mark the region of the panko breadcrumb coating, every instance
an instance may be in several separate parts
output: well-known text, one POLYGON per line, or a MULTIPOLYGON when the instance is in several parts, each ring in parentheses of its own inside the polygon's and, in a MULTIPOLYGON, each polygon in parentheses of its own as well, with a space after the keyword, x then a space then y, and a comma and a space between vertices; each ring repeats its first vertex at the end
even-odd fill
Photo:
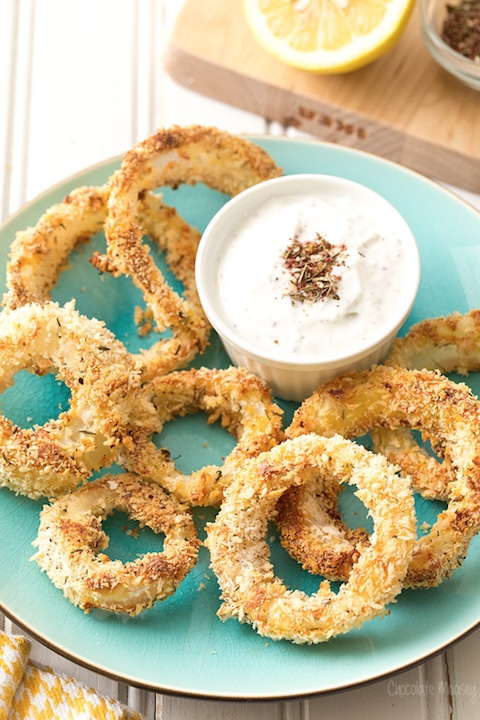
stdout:
POLYGON ((131 446, 131 429, 139 427, 152 430, 156 425, 154 408, 140 387, 139 374, 126 348, 100 321, 82 316, 75 310, 73 301, 62 307, 53 302, 26 305, 0 315, 0 352, 2 359, 0 370, 0 393, 13 385, 16 373, 23 369, 39 375, 51 372, 69 388, 71 395, 68 410, 41 426, 22 429, 0 413, 0 484, 32 498, 52 496, 73 488, 90 477, 93 471, 110 465, 116 460, 119 448, 131 446))
MULTIPOLYGON (((180 297, 166 282, 159 268, 152 265, 153 284, 143 287, 146 302, 155 304, 155 331, 162 332, 170 328, 173 336, 160 338, 152 348, 137 357, 138 363, 143 367, 147 356, 154 354, 157 358, 156 367, 157 372, 167 372, 183 366, 206 349, 211 328, 200 303, 196 289, 194 272, 196 252, 200 238, 199 231, 181 218, 175 209, 165 204, 160 194, 144 193, 138 203, 138 219, 159 249, 165 251, 167 264, 184 286, 184 294, 180 297)), ((74 189, 59 203, 52 206, 42 215, 34 226, 17 233, 11 246, 6 275, 7 292, 3 296, 2 304, 7 311, 29 303, 42 303, 51 299, 51 294, 68 262, 70 254, 77 245, 86 242, 103 229, 108 210, 109 184, 101 187, 84 186, 74 189)), ((90 261, 102 272, 120 274, 106 256, 94 253, 90 261)))
POLYGON ((465 314, 456 313, 442 317, 425 319, 412 326, 404 337, 397 338, 385 362, 386 365, 399 366, 409 369, 422 369, 439 370, 443 373, 449 373, 454 372, 463 375, 480 370, 480 309, 473 309, 465 314))
MULTIPOLYGON (((131 277, 151 307, 157 324, 160 329, 165 317, 165 307, 168 307, 170 326, 181 335, 197 334, 198 318, 171 294, 142 239, 144 234, 139 211, 139 203, 146 192, 164 186, 176 188, 183 183, 194 184, 202 182, 214 190, 233 195, 259 182, 280 175, 281 170, 264 150, 251 142, 213 127, 194 125, 186 127, 174 126, 168 129, 162 129, 135 145, 124 155, 120 168, 111 177, 105 230, 108 260, 117 272, 131 277)), ((143 370, 145 377, 150 378, 163 371, 165 348, 155 346, 143 356, 143 370)), ((182 345, 179 343, 176 353, 182 354, 182 345)))
POLYGON ((323 385, 298 408, 286 433, 290 438, 313 432, 323 435, 340 434, 348 438, 361 437, 375 427, 382 426, 391 428, 406 427, 419 430, 424 438, 441 447, 455 473, 445 489, 447 508, 439 514, 429 533, 418 539, 404 583, 409 587, 427 587, 436 586, 462 563, 472 539, 480 531, 480 402, 466 385, 454 382, 437 372, 408 370, 397 367, 377 366, 367 371, 342 376, 323 385))
MULTIPOLYGON (((474 309, 465 314, 455 313, 447 316, 425 319, 413 325, 404 337, 397 338, 385 362, 386 365, 399 366, 409 369, 436 369, 445 374, 455 372, 461 375, 467 375, 480 369, 480 310, 474 309)), ((452 470, 447 458, 435 458, 417 443, 410 430, 406 428, 376 428, 371 433, 373 444, 376 451, 384 454, 392 462, 399 464, 405 472, 411 475, 413 484, 424 497, 446 500, 445 490, 452 476, 452 470)))
POLYGON ((149 436, 138 437, 132 449, 121 453, 119 462, 127 469, 160 483, 179 498, 193 505, 219 505, 222 501, 224 490, 246 459, 272 447, 283 439, 283 411, 273 400, 271 390, 262 379, 244 369, 233 367, 223 369, 202 368, 176 372, 155 378, 148 386, 153 403, 157 410, 160 427, 178 417, 203 411, 207 414, 209 423, 220 421, 222 426, 238 441, 221 466, 213 465, 204 467, 187 475, 179 472, 166 449, 158 448, 149 436))
POLYGON ((157 485, 140 480, 132 474, 116 475, 109 474, 60 497, 44 507, 40 515, 40 524, 37 538, 34 544, 38 549, 32 558, 71 602, 86 611, 95 608, 135 615, 173 594, 180 583, 196 563, 200 544, 190 509, 168 494, 157 485), (131 518, 138 521, 141 527, 149 527, 155 534, 165 534, 162 550, 153 549, 135 560, 126 563, 108 557, 108 537, 102 528, 102 521, 115 510, 123 511, 131 518))
POLYGON ((397 469, 387 463, 383 457, 339 436, 327 438, 310 433, 282 443, 246 463, 226 490, 225 499, 214 522, 208 525, 206 543, 211 555, 211 566, 219 581, 223 603, 219 613, 222 619, 233 617, 253 625, 260 634, 277 640, 286 639, 296 643, 320 643, 359 627, 365 622, 384 614, 400 592, 415 542, 416 524, 413 497, 408 478, 397 477, 397 469), (359 496, 371 513, 375 529, 372 541, 353 567, 348 581, 335 594, 328 581, 321 582, 318 592, 310 596, 302 591, 288 588, 274 572, 266 539, 268 519, 273 519, 278 498, 291 486, 303 484, 319 474, 323 477, 335 476, 340 482, 357 484, 359 496))

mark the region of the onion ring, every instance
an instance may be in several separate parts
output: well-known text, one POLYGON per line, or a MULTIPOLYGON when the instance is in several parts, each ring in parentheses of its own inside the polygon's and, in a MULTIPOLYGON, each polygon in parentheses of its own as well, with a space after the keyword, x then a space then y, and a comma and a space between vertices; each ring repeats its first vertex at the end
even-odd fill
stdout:
MULTIPOLYGON (((438 459, 417 443, 416 439, 408 428, 400 427, 393 429, 385 427, 377 427, 370 431, 373 449, 384 456, 391 462, 398 465, 402 471, 410 476, 412 483, 412 488, 426 499, 448 501, 449 483, 454 477, 454 472, 448 459, 444 457, 438 459)), ((441 452, 442 448, 436 448, 441 452)))
POLYGON ((369 536, 363 528, 349 528, 343 520, 338 508, 338 495, 344 486, 333 478, 317 477, 301 485, 290 487, 279 499, 276 510, 275 522, 279 531, 279 539, 281 544, 294 559, 301 564, 302 568, 314 574, 321 575, 332 581, 347 581, 353 565, 358 559, 362 551, 369 542, 369 536))
POLYGON ((466 385, 454 382, 435 371, 417 371, 385 366, 377 366, 368 371, 346 375, 329 382, 320 388, 300 406, 286 432, 287 438, 313 432, 328 435, 338 433, 348 438, 362 436, 378 425, 393 428, 406 426, 420 431, 424 439, 432 440, 434 445, 440 446, 454 472, 454 477, 447 483, 447 508, 439 514, 429 532, 417 540, 405 581, 407 587, 427 587, 436 586, 460 565, 467 552, 471 540, 480 528, 480 403, 466 385))
POLYGON ((0 413, 0 485, 33 498, 56 495, 72 488, 90 477, 93 471, 115 461, 120 446, 130 446, 132 427, 154 428, 156 423, 153 407, 139 386, 139 376, 126 349, 100 321, 80 316, 72 301, 63 307, 55 303, 25 305, 0 316, 0 350, 2 361, 0 372, 0 393, 13 385, 16 373, 24 369, 39 376, 52 371, 68 388, 71 394, 69 410, 43 425, 25 429, 17 426, 0 413))
POLYGON ((153 606, 155 602, 173 594, 180 583, 196 563, 200 544, 190 510, 155 484, 141 481, 132 474, 116 475, 108 474, 58 498, 41 510, 38 535, 33 544, 39 549, 32 558, 71 602, 87 612, 93 608, 100 608, 117 613, 123 612, 133 616, 153 606), (151 551, 131 562, 110 559, 102 552, 108 548, 108 537, 102 528, 102 523, 116 508, 157 534, 165 533, 163 551, 151 551))
MULTIPOLYGON (((437 369, 444 373, 456 372, 462 376, 480 370, 480 310, 472 310, 466 314, 454 313, 448 316, 423 320, 412 326, 405 336, 396 340, 385 362, 386 365, 399 366, 409 369, 437 369)), ((370 432, 375 451, 382 453, 392 462, 397 463, 412 479, 413 487, 426 498, 445 500, 445 491, 451 478, 452 471, 447 460, 433 457, 419 445, 408 429, 400 428, 393 430, 386 428, 376 428, 370 432)))
POLYGON ((395 600, 402 588, 403 577, 409 564, 415 539, 415 514, 412 494, 407 479, 397 477, 396 469, 383 458, 350 441, 338 436, 327 438, 311 434, 284 442, 244 464, 225 493, 225 498, 214 522, 208 525, 206 543, 211 555, 211 566, 219 581, 223 603, 218 613, 221 618, 237 617, 240 621, 252 624, 260 634, 276 639, 288 639, 295 643, 319 643, 359 627, 366 621, 385 613, 387 605, 395 600), (319 475, 358 485, 358 493, 372 515, 375 527, 375 539, 352 568, 348 582, 341 586, 338 593, 333 592, 328 581, 322 582, 317 593, 310 596, 300 590, 289 590, 274 573, 265 536, 269 519, 273 517, 278 499, 288 488, 319 475))
POLYGON ((397 338, 385 362, 386 365, 400 366, 409 369, 422 369, 439 370, 445 374, 455 372, 461 375, 465 375, 480 370, 480 310, 475 309, 465 314, 455 313, 451 315, 432 319, 425 319, 412 326, 406 335, 401 338, 397 338))
POLYGON ((35 225, 17 233, 10 247, 10 252, 6 270, 7 293, 3 297, 2 304, 5 310, 11 310, 33 302, 42 303, 51 299, 51 292, 58 281, 60 274, 66 265, 70 253, 76 245, 85 242, 102 229, 107 210, 108 187, 82 187, 75 189, 66 196, 63 201, 52 206, 40 217, 35 225))
MULTIPOLYGON (((175 209, 165 204, 160 196, 145 192, 138 204, 139 219, 152 239, 166 254, 167 263, 185 288, 184 297, 177 295, 164 279, 160 269, 155 270, 156 291, 155 306, 158 332, 172 328, 173 337, 163 338, 144 354, 156 356, 156 368, 158 372, 169 372, 187 363, 199 352, 203 352, 207 346, 210 328, 196 291, 194 267, 200 233, 179 216, 175 209)), ((109 185, 99 187, 79 187, 70 192, 63 201, 49 208, 39 219, 36 225, 17 234, 10 248, 10 256, 7 266, 7 290, 1 302, 7 311, 32 302, 42 303, 51 299, 51 293, 68 261, 69 255, 78 244, 86 242, 104 227, 108 209, 109 185)), ((91 262, 101 271, 115 272, 104 256, 95 253, 91 262)), ((142 353, 136 359, 142 366, 145 359, 142 353)), ((153 300, 147 293, 146 301, 153 300)))
POLYGON ((217 505, 221 503, 225 488, 246 459, 270 448, 283 439, 283 411, 273 401, 271 391, 263 380, 243 369, 232 366, 224 370, 204 368, 179 371, 155 378, 148 386, 152 400, 157 409, 160 427, 177 417, 202 411, 207 413, 209 424, 219 420, 224 428, 237 440, 237 444, 225 459, 222 466, 210 465, 186 475, 178 471, 167 450, 157 447, 150 437, 138 437, 132 449, 123 451, 118 461, 128 470, 146 476, 159 483, 182 500, 198 506, 217 505))
MULTIPOLYGON (((188 307, 180 304, 173 296, 165 297, 165 284, 142 238, 144 232, 139 218, 138 205, 145 192, 166 185, 176 188, 182 183, 195 184, 201 181, 211 188, 232 195, 266 179, 277 176, 282 172, 263 149, 248 141, 211 127, 194 126, 176 127, 161 130, 131 148, 124 156, 120 169, 114 173, 110 181, 109 210, 105 225, 108 261, 118 274, 127 274, 141 290, 151 308, 157 324, 161 329, 167 305, 171 324, 175 330, 187 334, 196 332, 195 327, 198 322, 188 307)), ((147 379, 163 371, 163 349, 155 346, 144 354, 144 372, 147 379)))

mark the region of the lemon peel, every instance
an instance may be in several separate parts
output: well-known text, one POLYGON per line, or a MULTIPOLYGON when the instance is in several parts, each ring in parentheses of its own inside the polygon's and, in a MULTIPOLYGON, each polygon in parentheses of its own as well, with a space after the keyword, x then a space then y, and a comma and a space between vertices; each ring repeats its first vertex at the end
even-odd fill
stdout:
POLYGON ((243 0, 244 15, 248 25, 260 46, 283 63, 301 69, 318 73, 345 73, 361 67, 373 61, 393 47, 403 34, 415 4, 415 0, 243 0))

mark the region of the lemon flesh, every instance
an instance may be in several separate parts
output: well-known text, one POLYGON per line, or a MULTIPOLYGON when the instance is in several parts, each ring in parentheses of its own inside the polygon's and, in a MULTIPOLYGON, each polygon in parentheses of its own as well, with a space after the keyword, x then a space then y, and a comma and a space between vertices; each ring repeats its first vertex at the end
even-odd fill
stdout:
POLYGON ((267 51, 285 64, 302 69, 320 73, 337 73, 351 71, 373 61, 392 47, 402 35, 414 6, 415 0, 243 0, 244 14, 247 22, 258 43, 267 51))

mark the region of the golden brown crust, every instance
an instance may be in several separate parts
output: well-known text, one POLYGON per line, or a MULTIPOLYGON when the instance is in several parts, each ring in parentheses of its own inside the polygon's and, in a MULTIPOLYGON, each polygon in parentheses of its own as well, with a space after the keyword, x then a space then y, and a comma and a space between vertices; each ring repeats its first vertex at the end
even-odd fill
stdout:
POLYGON ((169 128, 163 128, 134 146, 124 155, 121 170, 114 176, 113 185, 115 194, 129 194, 134 187, 138 192, 166 185, 175 188, 184 183, 195 184, 201 182, 216 190, 230 195, 234 195, 257 183, 280 175, 281 171, 268 154, 260 147, 240 137, 213 127, 193 125, 183 127, 176 125, 169 128))
POLYGON ((384 364, 395 366, 400 366, 409 369, 437 369, 444 373, 454 372, 463 375, 480 370, 480 309, 474 309, 465 314, 455 313, 448 316, 425 319, 412 326, 405 336, 396 340, 388 357, 384 364))
POLYGON ((190 510, 158 486, 141 480, 132 474, 107 475, 57 499, 41 511, 38 535, 34 544, 38 549, 33 558, 70 601, 87 612, 94 607, 134 615, 153 606, 154 603, 171 595, 196 563, 200 544, 190 510), (120 510, 139 523, 140 527, 149 527, 157 534, 166 534, 162 551, 152 550, 134 561, 123 563, 119 560, 111 559, 104 553, 108 548, 108 538, 102 528, 102 522, 115 510, 120 510))
POLYGON ((124 266, 120 265, 109 255, 95 255, 91 261, 99 270, 117 276, 130 269, 128 273, 144 296, 155 332, 171 331, 171 337, 161 338, 147 350, 143 350, 136 360, 145 381, 159 373, 163 374, 184 367, 199 353, 203 353, 207 347, 211 328, 199 299, 195 281, 195 258, 201 235, 199 231, 188 223, 171 207, 164 203, 161 196, 143 191, 138 201, 138 221, 152 240, 165 255, 168 266, 185 287, 182 296, 175 292, 166 281, 160 269, 156 266, 145 244, 125 246, 124 266))
MULTIPOLYGON (((374 450, 384 455, 391 462, 398 465, 402 471, 410 476, 413 489, 427 499, 442 500, 447 500, 449 483, 454 477, 454 473, 448 458, 430 454, 425 448, 418 444, 412 433, 408 428, 400 427, 393 429, 385 427, 379 427, 371 429, 370 434, 374 450)), ((442 447, 436 447, 437 452, 442 453, 442 447)))
MULTIPOLYGON (((144 292, 146 302, 155 305, 156 331, 162 332, 168 328, 172 330, 172 337, 159 340, 149 350, 137 357, 138 363, 143 367, 150 357, 155 358, 156 371, 165 372, 182 367, 207 346, 210 328, 197 294, 194 269, 196 252, 201 234, 179 216, 175 209, 165 204, 159 195, 144 193, 138 203, 139 219, 154 242, 165 252, 168 265, 185 287, 184 297, 179 296, 166 282, 160 270, 149 261, 150 272, 144 275, 140 265, 136 270, 137 276, 142 278, 141 288, 144 292)), ((68 261, 70 253, 79 243, 86 242, 103 228, 106 217, 109 188, 108 184, 101 187, 77 187, 61 202, 49 208, 34 226, 17 234, 11 246, 6 278, 7 290, 1 302, 7 311, 29 303, 43 303, 50 299, 51 293, 68 261)), ((102 272, 120 274, 114 264, 105 256, 94 253, 92 263, 102 272)))
POLYGON ((141 389, 139 374, 123 344, 99 321, 81 316, 74 308, 73 302, 61 308, 57 303, 48 302, 42 305, 30 304, 0 315, 0 352, 3 360, 0 369, 0 392, 11 386, 18 371, 23 370, 38 374, 52 372, 69 388, 71 395, 68 410, 39 427, 21 428, 15 425, 4 415, 0 415, 0 440, 2 447, 0 458, 0 484, 33 498, 55 495, 72 488, 89 477, 93 471, 114 462, 120 446, 131 446, 131 428, 141 426, 152 429, 156 423, 153 407, 141 389))
POLYGON ((237 617, 240 621, 252 624, 260 634, 276 639, 288 639, 295 643, 319 643, 359 627, 366 621, 385 613, 387 605, 394 600, 401 590, 404 574, 410 561, 415 538, 415 515, 412 494, 407 480, 396 477, 396 469, 379 456, 352 442, 338 436, 327 438, 311 434, 285 441, 246 463, 225 492, 225 498, 214 522, 208 525, 206 543, 211 555, 211 565, 221 586, 223 605, 219 612, 221 618, 237 617), (317 593, 310 596, 298 590, 291 590, 275 575, 266 538, 268 520, 273 517, 279 497, 292 486, 307 482, 320 474, 323 478, 333 476, 339 481, 357 484, 359 496, 370 510, 374 522, 375 538, 354 566, 347 582, 335 594, 327 581, 322 582, 317 593))
POLYGON ((59 203, 49 208, 39 219, 35 225, 17 233, 11 245, 6 271, 7 293, 3 296, 2 304, 5 309, 9 310, 34 302, 42 303, 50 299, 50 294, 67 262, 70 252, 76 245, 86 241, 102 229, 106 214, 108 187, 82 187, 75 189, 59 203))
MULTIPOLYGON (((179 303, 177 298, 170 292, 142 239, 144 232, 138 200, 147 192, 166 185, 175 188, 184 183, 194 184, 201 182, 216 190, 233 195, 254 184, 279 175, 281 171, 265 151, 252 143, 212 127, 194 125, 161 130, 134 146, 124 155, 120 169, 110 178, 110 191, 105 229, 108 259, 117 272, 129 275, 140 289, 152 309, 156 324, 161 328, 167 314, 170 325, 181 339, 170 343, 168 354, 175 357, 178 367, 183 367, 191 358, 184 350, 197 336, 197 351, 204 349, 205 344, 198 339, 199 331, 206 322, 204 316, 199 317, 198 310, 179 303)), ((156 347, 143 355, 142 364, 145 378, 149 379, 156 374, 173 369, 165 366, 165 351, 156 347)))
POLYGON ((480 425, 480 403, 466 385, 455 383, 437 372, 408 370, 396 367, 377 366, 368 371, 343 376, 324 385, 302 404, 295 414, 291 425, 286 431, 287 438, 313 432, 323 435, 339 433, 348 438, 363 436, 374 427, 381 426, 392 428, 407 427, 419 430, 424 438, 441 448, 455 474, 444 490, 448 504, 446 510, 440 514, 428 533, 418 539, 405 581, 408 587, 428 587, 437 585, 460 565, 467 552, 471 539, 480 530, 480 437, 477 430, 480 425))
POLYGON ((201 411, 207 414, 209 423, 220 421, 222 425, 236 440, 237 444, 221 465, 206 466, 188 475, 179 472, 166 449, 157 448, 149 436, 137 437, 133 449, 123 452, 119 460, 125 468, 160 483, 181 499, 195 505, 220 505, 225 488, 237 470, 246 460, 271 447, 283 439, 283 411, 273 400, 271 391, 263 380, 241 368, 232 367, 222 370, 203 368, 180 371, 157 377, 147 386, 157 411, 160 428, 178 416, 183 416, 201 411))
POLYGON ((279 531, 279 538, 282 545, 303 568, 311 573, 323 575, 330 580, 344 581, 348 579, 353 564, 358 560, 361 550, 369 541, 367 532, 363 528, 354 529, 347 527, 341 516, 338 506, 338 494, 344 487, 330 478, 318 477, 298 487, 291 487, 281 497, 276 507, 275 521, 279 531))
MULTIPOLYGON (((456 372, 463 375, 480 370, 480 310, 475 309, 463 315, 458 312, 448 316, 425 319, 412 326, 405 336, 396 340, 389 355, 385 361, 386 365, 399 366, 409 369, 437 369, 444 373, 456 372)), ((390 461, 398 464, 412 479, 413 487, 425 497, 445 500, 447 487, 452 474, 448 459, 432 457, 424 448, 419 445, 408 429, 375 428, 371 433, 373 444, 376 451, 384 454, 390 461)))

